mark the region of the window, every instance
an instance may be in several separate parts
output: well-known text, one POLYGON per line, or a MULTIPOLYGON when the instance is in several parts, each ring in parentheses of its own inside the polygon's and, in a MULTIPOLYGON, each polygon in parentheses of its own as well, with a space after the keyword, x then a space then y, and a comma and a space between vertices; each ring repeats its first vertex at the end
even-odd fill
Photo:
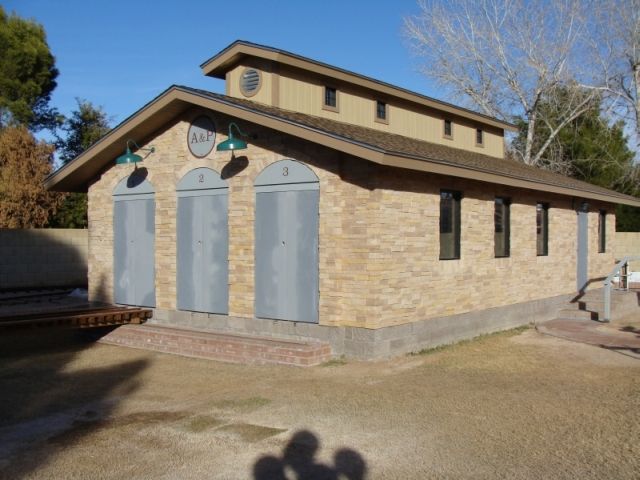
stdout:
POLYGON ((536 206, 536 231, 537 253, 538 256, 548 256, 548 214, 549 206, 548 204, 539 202, 536 206))
POLYGON ((461 193, 455 191, 441 190, 440 195, 440 259, 460 259, 460 223, 461 201, 461 193))
POLYGON ((387 121, 387 104, 384 102, 380 101, 376 101, 376 120, 382 121, 385 122, 387 121))
POLYGON ((494 227, 495 225, 494 243, 495 257, 508 257, 510 254, 510 200, 502 197, 496 197, 494 204, 494 227))
POLYGON ((606 211, 600 209, 598 220, 598 253, 606 253, 606 211))
POLYGON ((479 146, 483 146, 484 144, 483 139, 483 130, 479 128, 477 128, 476 131, 476 145, 479 146))
POLYGON ((448 138, 452 138, 452 131, 453 125, 451 120, 449 119, 445 119, 444 122, 444 136, 448 138))
POLYGON ((337 92, 336 88, 325 86, 324 93, 324 107, 331 109, 337 110, 337 92))

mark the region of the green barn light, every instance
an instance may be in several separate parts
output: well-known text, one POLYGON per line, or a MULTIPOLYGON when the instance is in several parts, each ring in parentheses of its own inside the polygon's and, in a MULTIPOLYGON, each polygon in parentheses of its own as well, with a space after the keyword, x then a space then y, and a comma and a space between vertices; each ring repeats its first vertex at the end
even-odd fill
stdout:
POLYGON ((236 124, 232 122, 229 126, 229 132, 228 139, 218 144, 216 151, 230 151, 247 149, 247 143, 241 139, 235 138, 232 131, 232 127, 236 127, 235 128, 238 134, 246 137, 247 135, 242 132, 236 124))
POLYGON ((151 146, 150 148, 143 148, 139 147, 135 141, 128 139, 126 145, 126 153, 116 158, 116 165, 125 164, 135 164, 143 161, 143 157, 132 152, 130 146, 131 142, 139 150, 145 151, 151 153, 155 152, 155 147, 151 146))

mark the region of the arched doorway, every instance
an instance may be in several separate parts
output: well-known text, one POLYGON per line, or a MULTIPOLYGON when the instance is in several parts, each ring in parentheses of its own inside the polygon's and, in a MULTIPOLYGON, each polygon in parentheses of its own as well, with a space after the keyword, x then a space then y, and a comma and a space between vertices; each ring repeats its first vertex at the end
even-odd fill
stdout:
POLYGON ((181 310, 223 314, 228 314, 228 187, 226 181, 222 180, 217 172, 208 168, 197 168, 187 173, 180 181, 177 187, 177 307, 181 310))
POLYGON ((155 211, 154 188, 146 178, 146 170, 140 169, 119 182, 113 193, 114 208, 113 215, 114 250, 114 299, 116 303, 136 306, 155 307, 155 211))
POLYGON ((300 162, 289 160, 283 160, 270 165, 262 171, 255 181, 256 201, 255 240, 255 312, 257 317, 317 323, 319 290, 318 270, 319 204, 319 180, 312 170, 300 162))

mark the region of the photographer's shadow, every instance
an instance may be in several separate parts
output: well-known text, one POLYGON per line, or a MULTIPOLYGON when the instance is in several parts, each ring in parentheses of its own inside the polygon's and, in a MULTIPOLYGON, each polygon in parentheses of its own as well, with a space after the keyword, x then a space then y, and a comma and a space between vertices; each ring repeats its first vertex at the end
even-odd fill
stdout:
POLYGON ((292 478, 310 480, 364 480, 366 472, 366 463, 362 456, 354 450, 346 448, 338 450, 333 457, 334 465, 332 466, 317 462, 315 456, 320 446, 319 440, 311 431, 301 430, 294 434, 283 451, 282 458, 270 455, 264 456, 255 463, 253 471, 255 480, 294 480, 292 478), (295 472, 295 477, 287 476, 290 471, 295 472))

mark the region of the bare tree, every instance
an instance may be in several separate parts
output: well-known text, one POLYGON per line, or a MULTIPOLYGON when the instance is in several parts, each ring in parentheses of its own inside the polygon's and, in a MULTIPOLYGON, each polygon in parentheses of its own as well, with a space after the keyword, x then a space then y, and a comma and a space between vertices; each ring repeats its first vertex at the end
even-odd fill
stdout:
POLYGON ((603 71, 603 82, 607 88, 604 98, 608 103, 610 110, 622 118, 634 131, 637 143, 640 147, 640 0, 610 0, 597 5, 594 11, 590 38, 593 57, 598 59, 598 63, 603 71))
MULTIPOLYGON (((525 164, 538 165, 560 131, 599 100, 605 89, 599 69, 594 69, 586 59, 589 49, 588 23, 585 14, 589 9, 588 1, 583 0, 419 0, 420 14, 405 19, 404 31, 415 52, 426 61, 420 70, 427 76, 433 79, 449 94, 480 109, 485 114, 508 121, 524 120, 526 124, 526 138, 517 154, 525 164), (556 98, 558 103, 552 119, 546 117, 544 109, 539 109, 540 103, 553 104, 556 98), (545 124, 548 135, 545 139, 534 139, 537 123, 545 124)), ((559 165, 551 168, 562 172, 563 166, 559 165)))

